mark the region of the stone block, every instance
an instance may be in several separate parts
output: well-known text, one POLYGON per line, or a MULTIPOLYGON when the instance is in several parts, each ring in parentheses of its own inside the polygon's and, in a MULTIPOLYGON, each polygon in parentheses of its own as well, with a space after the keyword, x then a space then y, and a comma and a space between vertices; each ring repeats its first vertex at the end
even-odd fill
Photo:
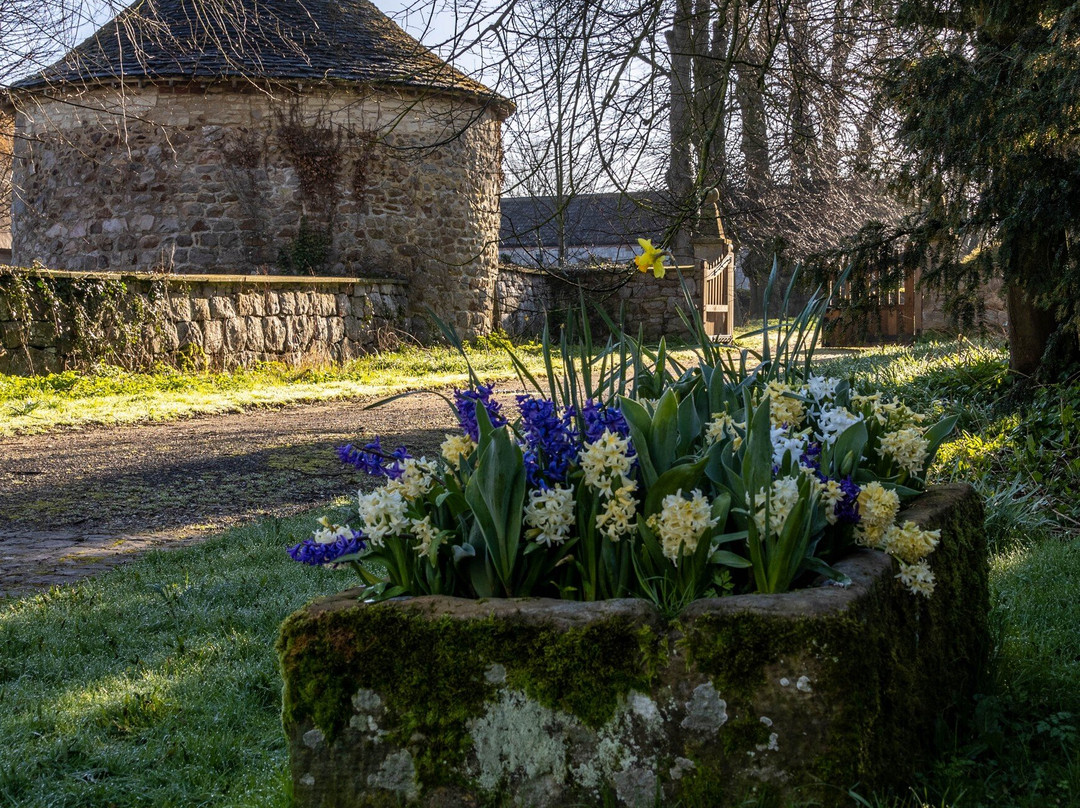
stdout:
MULTIPOLYGON (((335 308, 335 313, 340 317, 345 317, 351 313, 351 309, 350 300, 348 295, 339 293, 334 296, 335 308)), ((0 299, 0 307, 4 304, 0 299)), ((1 313, 0 319, 5 319, 1 313)))
POLYGON ((245 344, 249 350, 256 351, 261 351, 265 350, 265 339, 263 331, 263 321, 261 317, 249 316, 244 319, 246 332, 245 344))
POLYGON ((343 319, 335 316, 324 318, 326 341, 330 344, 336 344, 341 342, 345 336, 345 325, 343 319))
POLYGON ((211 314, 210 303, 206 298, 200 297, 190 297, 191 311, 191 319, 195 321, 206 321, 211 319, 211 314))
POLYGON ((285 315, 292 315, 297 313, 297 293, 289 291, 282 291, 277 294, 279 307, 280 312, 285 315))
POLYGON ((935 759, 934 728, 969 707, 989 648, 987 564, 981 500, 969 486, 950 486, 926 492, 902 517, 943 533, 932 563, 939 582, 931 598, 912 595, 895 580, 894 561, 878 551, 860 550, 836 565, 853 580, 849 587, 822 586, 781 595, 746 595, 698 600, 669 622, 646 600, 581 602, 528 598, 475 601, 441 596, 407 598, 371 605, 355 590, 316 601, 285 620, 278 643, 294 798, 297 808, 391 805, 457 808, 493 802, 542 808, 567 805, 651 808, 658 804, 737 805, 766 793, 777 804, 847 805, 849 787, 865 792, 904 784, 935 759))
POLYGON ((343 323, 347 340, 360 342, 363 328, 360 320, 355 317, 350 315, 343 318, 343 323))
POLYGON ((50 321, 39 321, 35 320, 30 323, 27 332, 27 345, 39 349, 52 348, 56 346, 57 338, 56 327, 54 323, 50 321))
POLYGON ((191 310, 191 298, 184 292, 179 289, 170 289, 170 295, 168 295, 168 305, 171 311, 173 320, 180 322, 186 322, 194 319, 191 310))
POLYGON ((354 295, 352 299, 352 313, 354 317, 362 321, 369 319, 373 316, 373 306, 370 294, 354 295))
POLYGON ((191 346, 202 348, 203 340, 203 334, 201 326, 197 322, 191 321, 179 322, 176 324, 178 340, 180 349, 191 346))
POLYGON ((218 355, 222 354, 224 347, 224 330, 222 321, 218 320, 209 320, 203 323, 203 347, 207 354, 214 355, 218 355))
POLYGON ((314 318, 304 316, 286 317, 287 338, 286 343, 287 350, 297 352, 307 352, 311 347, 314 341, 316 333, 316 327, 314 318))
POLYGON ((230 295, 226 294, 215 294, 209 300, 211 317, 215 319, 225 319, 235 317, 237 313, 234 302, 230 295))
POLYGON ((13 322, 0 323, 0 346, 9 350, 23 347, 23 336, 22 331, 17 323, 13 322))
POLYGON ((22 352, 26 358, 27 366, 30 373, 37 374, 57 373, 63 370, 63 361, 54 347, 37 348, 33 347, 25 347, 22 352))
POLYGON ((313 299, 315 295, 313 292, 305 291, 300 291, 295 293, 296 306, 295 313, 299 315, 311 315, 314 311, 313 299))
POLYGON ((156 338, 157 346, 156 351, 170 353, 176 350, 180 347, 180 342, 177 325, 173 323, 165 323, 157 325, 156 338))
POLYGON ((263 296, 259 293, 240 293, 237 298, 237 313, 242 316, 261 316, 265 313, 263 296))
POLYGON ((279 298, 277 293, 271 290, 268 290, 263 293, 264 305, 264 313, 270 315, 276 315, 281 313, 280 303, 279 298))
POLYGON ((235 353, 242 351, 246 345, 247 329, 246 324, 244 319, 239 317, 232 317, 223 321, 224 323, 224 345, 228 352, 235 353))
POLYGON ((272 353, 279 354, 285 350, 286 340, 286 330, 285 321, 282 317, 274 316, 269 316, 263 319, 262 328, 263 326, 265 350, 272 353))

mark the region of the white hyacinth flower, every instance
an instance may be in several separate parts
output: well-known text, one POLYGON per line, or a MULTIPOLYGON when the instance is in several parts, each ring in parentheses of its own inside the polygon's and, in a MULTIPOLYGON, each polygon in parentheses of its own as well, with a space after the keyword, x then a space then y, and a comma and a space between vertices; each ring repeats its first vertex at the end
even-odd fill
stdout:
POLYGON ((381 487, 368 494, 360 494, 358 500, 358 510, 363 523, 363 531, 367 539, 375 546, 382 545, 387 537, 396 536, 408 531, 411 526, 406 514, 408 503, 400 492, 381 487))
POLYGON ((574 522, 574 509, 573 488, 557 486, 545 489, 538 489, 531 492, 529 500, 524 509, 524 521, 531 529, 526 532, 526 536, 537 543, 548 546, 565 542, 569 537, 570 530, 574 522))
POLYGON ((851 426, 863 420, 863 416, 854 414, 842 407, 824 406, 818 420, 818 424, 820 431, 816 436, 822 443, 831 446, 842 433, 851 426))

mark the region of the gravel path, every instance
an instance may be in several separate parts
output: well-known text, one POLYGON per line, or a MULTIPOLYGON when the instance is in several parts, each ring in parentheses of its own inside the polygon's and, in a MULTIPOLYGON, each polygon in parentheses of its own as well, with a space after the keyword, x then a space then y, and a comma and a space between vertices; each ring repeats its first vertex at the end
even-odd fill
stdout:
POLYGON ((375 409, 364 410, 365 402, 340 402, 199 418, 176 422, 78 430, 0 439, 0 597, 21 594, 97 574, 148 548, 187 544, 235 524, 267 516, 284 516, 327 503, 356 491, 366 476, 339 464, 333 448, 379 435, 389 448, 405 443, 414 454, 436 454, 445 433, 457 427, 445 400, 432 394, 407 397, 375 409))

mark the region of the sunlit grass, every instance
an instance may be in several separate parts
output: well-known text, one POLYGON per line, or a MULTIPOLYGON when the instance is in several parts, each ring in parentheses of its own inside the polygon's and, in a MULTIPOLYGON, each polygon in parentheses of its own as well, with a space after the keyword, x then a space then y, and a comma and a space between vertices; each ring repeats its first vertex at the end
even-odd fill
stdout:
POLYGON ((998 616, 1003 622, 999 648, 998 673, 1007 689, 1019 699, 1045 705, 1047 709, 1064 709, 1078 712, 1076 724, 1080 725, 1080 585, 1080 536, 1068 540, 1049 540, 1027 548, 1017 548, 992 558, 992 572, 998 616))
MULTIPOLYGON (((202 414, 217 414, 254 408, 389 395, 409 389, 460 386, 468 382, 467 364, 455 350, 439 346, 427 348, 407 347, 396 351, 374 354, 344 364, 292 368, 274 363, 227 373, 186 371, 164 366, 152 372, 136 373, 105 365, 86 372, 75 371, 32 377, 0 375, 0 434, 33 433, 64 426, 162 421, 202 414)), ((472 343, 468 353, 475 371, 484 379, 506 379, 516 375, 505 347, 508 343, 494 338, 472 343)), ((542 371, 543 364, 537 343, 515 344, 514 351, 535 374, 542 371)))

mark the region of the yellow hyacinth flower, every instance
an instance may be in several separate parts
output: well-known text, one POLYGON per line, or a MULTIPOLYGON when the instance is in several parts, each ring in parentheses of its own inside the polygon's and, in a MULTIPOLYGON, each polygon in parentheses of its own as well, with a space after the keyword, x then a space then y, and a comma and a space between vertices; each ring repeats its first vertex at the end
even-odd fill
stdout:
POLYGON ((663 278, 666 273, 666 269, 664 265, 665 254, 663 250, 658 249, 653 246, 650 240, 638 238, 638 242, 644 253, 635 257, 634 261, 640 272, 644 273, 652 269, 655 278, 663 278))

